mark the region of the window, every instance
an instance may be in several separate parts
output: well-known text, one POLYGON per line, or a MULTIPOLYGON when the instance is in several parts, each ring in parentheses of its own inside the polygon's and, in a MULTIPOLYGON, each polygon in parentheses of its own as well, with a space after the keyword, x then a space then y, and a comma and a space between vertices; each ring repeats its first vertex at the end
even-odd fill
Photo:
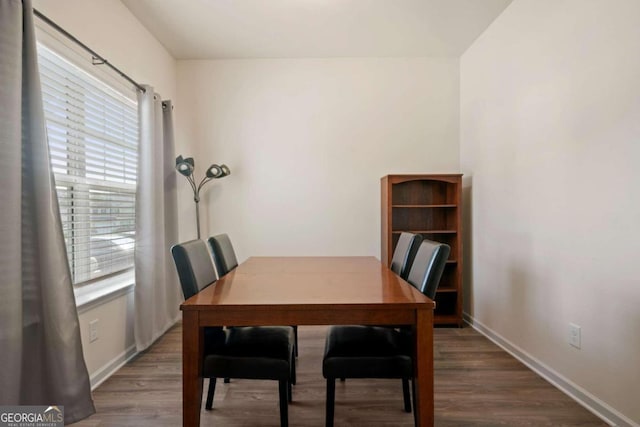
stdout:
POLYGON ((55 178, 68 257, 74 284, 83 284, 97 278, 132 268, 135 237, 135 196, 137 165, 138 123, 137 103, 133 91, 129 97, 115 90, 44 46, 38 45, 38 54, 46 122, 52 166, 55 178))

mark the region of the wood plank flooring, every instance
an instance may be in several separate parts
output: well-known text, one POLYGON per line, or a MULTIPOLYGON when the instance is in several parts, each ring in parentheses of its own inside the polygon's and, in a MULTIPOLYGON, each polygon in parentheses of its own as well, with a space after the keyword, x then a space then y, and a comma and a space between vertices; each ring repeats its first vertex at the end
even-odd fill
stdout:
MULTIPOLYGON (((471 328, 436 328, 435 336, 435 426, 607 426, 600 420, 471 328)), ((136 426, 181 427, 181 328, 178 324, 147 351, 125 366, 94 391, 97 414, 73 425, 77 427, 136 426)), ((336 384, 335 426, 413 426, 413 416, 403 412, 400 380, 350 380, 336 384)), ((213 411, 202 411, 201 426, 279 426, 277 382, 268 381, 233 380, 230 385, 218 380, 213 411)), ((324 426, 325 382, 320 372, 326 327, 299 327, 298 383, 294 388, 294 401, 289 407, 290 426, 324 426)), ((209 380, 205 380, 205 394, 209 380)))

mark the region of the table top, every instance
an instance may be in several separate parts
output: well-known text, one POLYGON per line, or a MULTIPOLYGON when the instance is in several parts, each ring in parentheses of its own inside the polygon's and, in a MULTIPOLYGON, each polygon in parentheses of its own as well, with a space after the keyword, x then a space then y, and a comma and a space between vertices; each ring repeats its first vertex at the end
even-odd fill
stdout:
POLYGON ((374 257, 252 257, 225 276, 186 301, 181 306, 181 310, 196 310, 211 309, 213 305, 222 308, 265 309, 269 307, 278 308, 306 309, 393 308, 420 308, 433 309, 436 304, 398 276, 374 257))

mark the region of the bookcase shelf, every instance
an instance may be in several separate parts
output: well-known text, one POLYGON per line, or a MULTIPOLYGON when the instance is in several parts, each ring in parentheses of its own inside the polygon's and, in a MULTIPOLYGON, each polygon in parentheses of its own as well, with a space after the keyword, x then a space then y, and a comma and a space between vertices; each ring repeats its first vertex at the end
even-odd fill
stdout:
POLYGON ((454 208, 458 206, 455 204, 422 204, 420 205, 392 205, 392 208, 454 208))
POLYGON ((462 201, 461 192, 462 174, 440 174, 438 175, 387 175, 381 179, 381 202, 382 224, 381 237, 382 243, 381 260, 389 266, 396 245, 401 232, 420 234, 426 239, 447 243, 452 248, 435 299, 436 305, 434 324, 439 325, 462 325, 462 201))

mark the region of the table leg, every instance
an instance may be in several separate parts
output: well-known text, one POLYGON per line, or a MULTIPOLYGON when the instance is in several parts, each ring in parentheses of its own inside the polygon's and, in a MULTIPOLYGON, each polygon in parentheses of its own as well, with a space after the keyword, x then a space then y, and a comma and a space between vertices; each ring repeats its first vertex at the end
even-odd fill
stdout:
POLYGON ((417 426, 424 427, 432 427, 434 424, 434 390, 433 331, 433 309, 418 309, 416 313, 415 338, 415 346, 414 369, 416 386, 415 389, 415 406, 417 426))
POLYGON ((202 370, 203 338, 203 330, 199 325, 199 317, 197 311, 183 311, 183 407, 183 427, 195 427, 200 425, 200 413, 203 385, 202 370))

